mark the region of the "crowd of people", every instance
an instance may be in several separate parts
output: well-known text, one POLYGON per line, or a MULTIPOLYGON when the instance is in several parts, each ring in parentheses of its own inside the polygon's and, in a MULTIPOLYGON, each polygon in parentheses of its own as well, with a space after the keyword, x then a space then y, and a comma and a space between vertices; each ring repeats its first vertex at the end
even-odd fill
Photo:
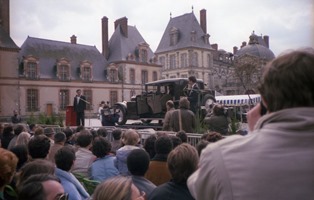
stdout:
POLYGON ((180 109, 174 110, 172 105, 167 103, 168 110, 168 122, 163 128, 172 130, 174 134, 164 132, 144 138, 134 129, 122 130, 117 128, 110 133, 114 139, 110 141, 106 129, 102 127, 97 130, 89 130, 80 125, 74 130, 68 127, 56 133, 54 129, 32 126, 27 130, 22 124, 2 124, 0 131, 1 146, 0 151, 0 200, 9 200, 13 199, 26 200, 46 199, 73 200, 87 199, 100 200, 112 199, 121 200, 127 199, 134 200, 176 200, 239 199, 243 200, 260 199, 314 199, 314 160, 312 159, 314 150, 314 48, 308 48, 289 52, 276 58, 265 66, 259 89, 263 104, 267 110, 266 115, 261 113, 261 105, 257 104, 248 114, 249 133, 245 136, 241 135, 225 136, 225 119, 221 120, 221 109, 219 105, 213 108, 213 113, 208 115, 205 120, 216 131, 209 131, 203 135, 199 143, 195 147, 188 143, 187 135, 194 122, 188 117, 193 115, 193 111, 189 110, 189 98, 182 98, 179 103, 180 109))
MULTIPOLYGON (((56 132, 53 128, 36 126, 33 133, 24 124, 1 124, 0 173, 0 199, 12 200, 17 199, 21 200, 40 199, 69 199, 73 200, 88 199, 135 199, 139 200, 152 199, 164 199, 170 195, 173 199, 184 197, 183 199, 193 199, 186 185, 187 178, 196 170, 199 156, 198 151, 195 147, 187 143, 187 135, 183 130, 174 135, 156 134, 149 136, 154 139, 142 140, 141 135, 134 129, 121 130, 117 128, 111 132, 113 140, 109 141, 107 129, 103 126, 97 130, 89 130, 79 125, 75 130, 68 127, 56 132)), ((204 137, 204 141, 208 139, 204 137)))

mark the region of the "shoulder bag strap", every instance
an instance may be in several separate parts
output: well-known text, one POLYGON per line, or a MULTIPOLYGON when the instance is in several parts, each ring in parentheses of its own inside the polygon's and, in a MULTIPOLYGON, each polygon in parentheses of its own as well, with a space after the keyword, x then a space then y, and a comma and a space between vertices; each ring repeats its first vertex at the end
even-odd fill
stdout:
POLYGON ((179 128, 181 132, 182 129, 182 122, 181 115, 181 111, 179 108, 178 112, 179 116, 179 128))

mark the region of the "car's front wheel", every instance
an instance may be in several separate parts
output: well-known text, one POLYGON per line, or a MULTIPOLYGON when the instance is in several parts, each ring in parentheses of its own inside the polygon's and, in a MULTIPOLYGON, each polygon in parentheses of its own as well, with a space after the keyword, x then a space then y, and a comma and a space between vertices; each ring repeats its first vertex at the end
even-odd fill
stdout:
POLYGON ((118 125, 122 125, 126 124, 127 121, 126 112, 125 108, 121 105, 115 105, 115 111, 119 116, 119 118, 117 123, 118 125))

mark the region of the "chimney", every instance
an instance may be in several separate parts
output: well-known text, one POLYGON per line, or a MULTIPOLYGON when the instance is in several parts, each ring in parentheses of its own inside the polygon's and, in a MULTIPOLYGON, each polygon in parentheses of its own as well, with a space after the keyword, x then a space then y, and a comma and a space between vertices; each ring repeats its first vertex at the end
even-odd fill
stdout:
POLYGON ((128 37, 128 19, 125 17, 118 19, 115 21, 115 31, 118 26, 119 24, 120 26, 120 30, 123 36, 124 35, 126 37, 128 37))
POLYGON ((242 42, 242 44, 240 48, 242 48, 246 46, 248 44, 245 42, 246 41, 242 42))
POLYGON ((263 39, 265 43, 267 48, 269 48, 269 36, 265 35, 263 38, 263 39))
POLYGON ((77 37, 74 35, 73 34, 70 38, 71 40, 71 44, 77 44, 77 37))
POLYGON ((233 49, 233 54, 235 55, 237 53, 238 49, 238 47, 234 46, 233 49))
POLYGON ((108 18, 104 16, 102 19, 102 53, 104 57, 108 60, 109 56, 109 48, 108 31, 108 18))
POLYGON ((206 14, 206 10, 204 9, 203 8, 200 12, 200 25, 205 34, 207 33, 207 29, 206 14))
POLYGON ((217 51, 218 49, 218 44, 212 44, 211 47, 217 51))
POLYGON ((0 26, 2 26, 5 32, 9 35, 10 35, 10 13, 9 0, 0 0, 0 26))

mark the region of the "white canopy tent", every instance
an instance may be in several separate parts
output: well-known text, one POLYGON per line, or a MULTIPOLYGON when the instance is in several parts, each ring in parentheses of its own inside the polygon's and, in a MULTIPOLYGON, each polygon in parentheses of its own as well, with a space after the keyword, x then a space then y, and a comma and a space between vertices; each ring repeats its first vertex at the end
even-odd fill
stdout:
POLYGON ((217 102, 223 105, 228 106, 237 106, 252 105, 252 102, 254 106, 255 105, 261 101, 261 97, 260 94, 252 94, 248 95, 233 95, 221 96, 217 96, 215 97, 217 102), (251 98, 251 102, 250 100, 251 98))

